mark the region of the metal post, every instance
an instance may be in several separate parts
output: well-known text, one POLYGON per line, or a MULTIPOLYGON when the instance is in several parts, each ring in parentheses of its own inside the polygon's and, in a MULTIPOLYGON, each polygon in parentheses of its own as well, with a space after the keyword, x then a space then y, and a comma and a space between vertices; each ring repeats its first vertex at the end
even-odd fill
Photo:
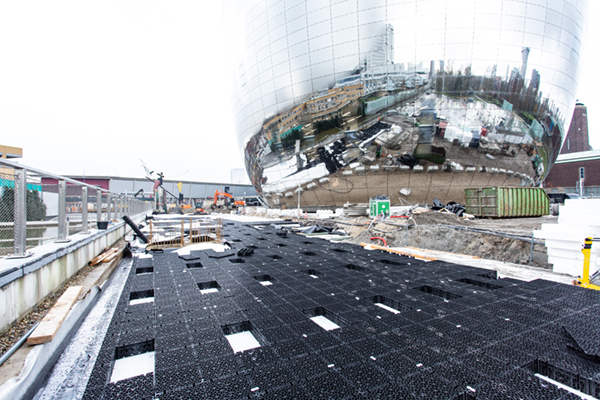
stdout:
POLYGON ((59 196, 58 207, 58 238, 56 242, 66 242, 70 241, 67 238, 68 234, 66 208, 66 180, 58 180, 58 192, 59 196))
POLYGON ((299 221, 301 217, 300 214, 300 196, 301 188, 302 187, 298 186, 298 204, 297 209, 298 219, 299 221))
POLYGON ((534 237, 535 227, 532 231, 531 240, 531 245, 530 252, 529 263, 532 263, 533 259, 534 241, 534 237))
POLYGON ((118 219, 120 220, 123 216, 123 209, 124 207, 123 196, 119 196, 119 212, 118 219))
POLYGON ((26 257, 31 254, 27 254, 26 245, 26 197, 27 193, 26 180, 26 171, 23 169, 15 169, 14 176, 15 193, 14 200, 14 210, 13 253, 12 257, 18 258, 22 257, 26 257))
POLYGON ((81 233, 84 234, 88 234, 89 232, 88 219, 88 190, 87 186, 82 186, 82 226, 81 233))
POLYGON ((108 221, 112 221, 113 217, 112 204, 112 196, 109 194, 107 194, 107 219, 108 221))
MULTIPOLYGON (((184 245, 184 221, 185 220, 181 219, 181 229, 180 246, 183 247, 184 245)), ((190 228, 190 237, 192 236, 191 232, 191 225, 190 228)))
POLYGON ((102 220, 102 193, 100 189, 97 189, 96 192, 97 202, 96 200, 97 214, 97 222, 103 221, 102 220))

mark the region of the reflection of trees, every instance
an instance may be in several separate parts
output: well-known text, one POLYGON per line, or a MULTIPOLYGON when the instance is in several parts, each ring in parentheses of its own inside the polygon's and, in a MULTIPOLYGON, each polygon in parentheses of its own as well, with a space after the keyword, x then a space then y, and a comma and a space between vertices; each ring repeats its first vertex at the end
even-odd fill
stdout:
POLYGON ((287 149, 294 147, 296 140, 300 140, 302 137, 302 127, 296 127, 285 133, 281 138, 282 148, 287 149))
POLYGON ((338 115, 335 116, 335 117, 325 120, 320 121, 316 121, 316 125, 317 133, 320 133, 329 130, 333 128, 341 128, 343 121, 342 117, 338 115))
MULTIPOLYGON (((46 207, 39 195, 37 191, 27 190, 26 199, 26 221, 44 221, 46 214, 46 207)), ((15 193, 13 188, 4 188, 4 192, 0 200, 0 210, 4 210, 0 215, 0 222, 14 222, 14 203, 15 193)), ((14 235, 13 232, 14 226, 7 229, 0 229, 0 248, 13 248, 12 240, 14 235)), ((26 238, 41 238, 46 229, 45 227, 28 227, 26 230, 26 238)), ((27 245, 31 245, 35 246, 39 244, 39 240, 32 241, 31 239, 27 239, 27 245)), ((0 254, 8 252, 0 249, 0 254)))
MULTIPOLYGON (((46 207, 39 196, 37 191, 27 190, 26 201, 27 205, 26 210, 26 221, 44 221, 46 214, 46 207)), ((14 198, 15 194, 13 188, 5 188, 1 198, 0 199, 0 209, 4 210, 0 215, 0 222, 14 222, 14 198)))

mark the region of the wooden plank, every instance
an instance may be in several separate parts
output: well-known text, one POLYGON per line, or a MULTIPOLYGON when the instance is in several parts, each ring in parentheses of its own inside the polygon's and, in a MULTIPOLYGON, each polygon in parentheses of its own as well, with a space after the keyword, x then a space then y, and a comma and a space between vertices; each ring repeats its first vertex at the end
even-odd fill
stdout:
POLYGON ((89 264, 93 266, 99 263, 106 257, 106 253, 107 249, 105 249, 102 253, 90 261, 89 264))
POLYGON ((361 246, 366 247, 368 246, 373 249, 382 250, 390 253, 407 256, 415 258, 430 261, 434 261, 438 259, 434 257, 425 256, 402 251, 384 247, 371 244, 364 243, 360 243, 361 246))
POLYGON ((99 264, 100 262, 104 262, 104 260, 111 256, 117 252, 118 252, 118 249, 114 248, 112 248, 108 250, 98 256, 91 261, 90 260, 90 265, 93 266, 99 264))
POLYGON ((72 286, 67 289, 48 313, 42 320, 35 330, 27 340, 27 345, 34 345, 46 343, 52 341, 54 337, 73 305, 77 300, 83 288, 82 286, 72 286))
POLYGON ((112 253, 101 261, 104 263, 109 262, 116 258, 119 254, 119 250, 117 249, 111 249, 112 253))

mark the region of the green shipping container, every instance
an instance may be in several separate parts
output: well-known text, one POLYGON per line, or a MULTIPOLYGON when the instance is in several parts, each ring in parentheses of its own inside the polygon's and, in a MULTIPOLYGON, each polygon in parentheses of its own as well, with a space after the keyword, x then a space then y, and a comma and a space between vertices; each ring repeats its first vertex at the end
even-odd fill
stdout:
POLYGON ((548 197, 543 188, 521 187, 490 187, 486 188, 471 188, 465 189, 466 205, 466 212, 479 217, 505 218, 512 217, 535 217, 549 214, 550 202, 548 197))

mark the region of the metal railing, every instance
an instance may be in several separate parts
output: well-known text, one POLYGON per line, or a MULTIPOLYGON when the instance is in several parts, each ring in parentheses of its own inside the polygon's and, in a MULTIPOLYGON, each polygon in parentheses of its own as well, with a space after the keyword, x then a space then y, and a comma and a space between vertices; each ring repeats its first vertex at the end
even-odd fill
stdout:
POLYGON ((88 234, 95 223, 101 228, 102 223, 119 220, 125 215, 131 216, 152 211, 152 203, 137 200, 133 197, 113 192, 109 190, 0 158, 0 256, 26 257, 31 254, 30 249, 48 242, 70 242, 69 236, 76 233, 88 234))
POLYGON ((222 223, 220 219, 214 219, 202 217, 191 217, 187 218, 183 217, 179 219, 168 219, 164 220, 158 219, 152 219, 148 221, 149 232, 147 249, 151 250, 158 249, 166 249, 182 247, 192 244, 198 243, 209 242, 222 243, 222 223))

